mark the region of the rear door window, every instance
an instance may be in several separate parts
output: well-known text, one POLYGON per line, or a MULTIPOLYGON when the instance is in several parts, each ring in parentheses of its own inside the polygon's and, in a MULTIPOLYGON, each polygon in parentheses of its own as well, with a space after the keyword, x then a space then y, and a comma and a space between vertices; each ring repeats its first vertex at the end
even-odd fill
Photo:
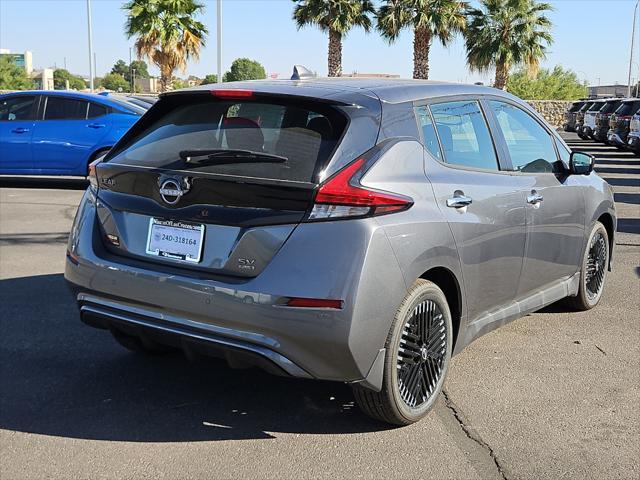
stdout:
POLYGON ((100 117, 106 115, 108 110, 105 106, 99 104, 93 103, 89 103, 89 106, 87 116, 90 119, 100 117))
POLYGON ((487 170, 498 170, 497 158, 489 130, 478 100, 467 100, 456 102, 433 104, 430 108, 443 152, 445 163, 472 168, 487 170))
POLYGON ((86 119, 88 104, 86 101, 69 98, 51 96, 47 98, 44 115, 44 120, 82 120, 86 119))
POLYGON ((34 103, 36 98, 35 96, 20 95, 19 96, 7 98, 0 100, 0 121, 12 121, 29 120, 33 118, 34 103))
POLYGON ((441 152, 436 133, 428 108, 425 106, 416 107, 416 113, 418 120, 420 129, 422 133, 423 144, 432 155, 438 160, 443 161, 441 152))
POLYGON ((177 95, 163 100, 165 108, 152 119, 143 131, 119 150, 109 162, 128 165, 280 180, 310 182, 327 162, 341 137, 346 125, 345 117, 329 106, 314 102, 295 102, 278 99, 270 100, 224 100, 195 95, 190 97, 177 95))

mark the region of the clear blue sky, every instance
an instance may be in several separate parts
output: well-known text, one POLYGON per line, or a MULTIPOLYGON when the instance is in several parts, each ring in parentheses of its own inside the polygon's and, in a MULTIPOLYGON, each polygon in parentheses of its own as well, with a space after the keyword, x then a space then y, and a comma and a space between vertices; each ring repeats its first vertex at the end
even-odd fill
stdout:
MULTIPOLYGON (((561 65, 572 69, 591 84, 626 83, 634 0, 548 0, 556 8, 551 14, 555 41, 543 66, 561 65)), ((290 0, 224 0, 223 60, 225 71, 236 57, 249 57, 260 61, 269 73, 279 73, 281 77, 289 77, 293 63, 303 64, 323 75, 327 73, 326 60, 327 40, 325 35, 311 27, 298 31, 291 19, 293 5, 290 0)), ((85 75, 89 73, 85 0, 0 0, 0 47, 16 52, 32 51, 35 68, 65 65, 72 72, 85 75)), ((396 73, 409 78, 412 71, 412 32, 406 31, 395 44, 390 46, 375 33, 367 34, 357 29, 348 34, 343 46, 343 71, 396 73)), ((119 57, 128 62, 129 48, 133 44, 123 33, 125 18, 121 0, 92 0, 94 39, 94 50, 97 55, 97 74, 102 77, 119 57)), ((469 72, 465 65, 463 42, 459 38, 447 48, 435 43, 431 53, 431 78, 452 81, 470 82, 488 79, 469 72)), ((211 33, 199 61, 190 63, 187 73, 202 76, 216 71, 216 0, 202 0, 207 8, 202 18, 211 33)), ((632 76, 638 77, 640 51, 637 47, 632 76)), ((640 35, 636 35, 637 45, 640 41, 640 35)))

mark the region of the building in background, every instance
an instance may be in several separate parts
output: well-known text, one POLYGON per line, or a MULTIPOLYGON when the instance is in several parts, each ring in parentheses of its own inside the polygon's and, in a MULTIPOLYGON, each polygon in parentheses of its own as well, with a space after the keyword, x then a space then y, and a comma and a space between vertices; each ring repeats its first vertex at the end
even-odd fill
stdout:
POLYGON ((626 97, 628 92, 628 85, 617 85, 612 85, 592 86, 588 87, 588 92, 589 98, 598 98, 621 97, 626 97))
POLYGON ((31 75, 33 71, 33 65, 32 52, 26 51, 23 53, 13 53, 7 49, 0 49, 0 57, 10 57, 14 64, 26 70, 27 74, 31 75))
POLYGON ((141 78, 135 77, 135 83, 134 88, 136 92, 143 93, 155 93, 159 92, 160 88, 160 82, 159 78, 153 77, 145 78, 141 78))
POLYGON ((36 89, 45 90, 54 90, 54 85, 53 68, 46 68, 39 70, 33 70, 33 57, 31 51, 26 51, 23 53, 13 53, 7 49, 0 49, 0 57, 9 57, 15 65, 21 68, 24 68, 26 72, 31 78, 34 81, 36 89))

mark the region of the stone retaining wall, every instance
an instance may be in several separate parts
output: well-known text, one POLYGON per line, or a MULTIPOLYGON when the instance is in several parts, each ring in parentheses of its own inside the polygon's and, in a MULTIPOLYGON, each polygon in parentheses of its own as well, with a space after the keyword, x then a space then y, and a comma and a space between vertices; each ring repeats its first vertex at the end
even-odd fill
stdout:
POLYGON ((562 126, 564 122, 564 113, 572 103, 571 101, 541 100, 529 100, 528 103, 537 111, 553 126, 557 128, 562 126))

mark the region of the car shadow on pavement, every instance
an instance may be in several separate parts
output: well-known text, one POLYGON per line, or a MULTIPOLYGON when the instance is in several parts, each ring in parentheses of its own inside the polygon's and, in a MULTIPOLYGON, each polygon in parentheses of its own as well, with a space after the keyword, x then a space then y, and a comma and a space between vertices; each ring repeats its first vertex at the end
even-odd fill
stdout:
POLYGON ((75 178, 65 177, 60 178, 50 177, 43 178, 29 177, 17 177, 2 176, 0 179, 0 188, 18 188, 41 189, 56 189, 79 190, 84 190, 89 186, 89 182, 85 178, 79 177, 75 178))
POLYGON ((614 193, 614 199, 616 203, 623 203, 640 205, 640 193, 614 193))
POLYGON ((312 433, 351 433, 384 430, 390 427, 366 418, 356 407, 349 387, 341 383, 298 380, 272 376, 257 370, 231 370, 225 362, 211 359, 190 363, 181 355, 147 356, 130 353, 118 345, 108 332, 90 328, 81 323, 74 303, 61 274, 0 280, 0 304, 3 310, 0 319, 0 429, 84 439, 150 442, 199 441, 272 438, 271 432, 312 433))
POLYGON ((618 218, 617 223, 617 232, 621 233, 640 234, 640 218, 618 218))
POLYGON ((604 180, 612 186, 619 186, 623 187, 625 186, 636 187, 640 187, 640 178, 630 177, 632 178, 623 178, 605 177, 604 180))

